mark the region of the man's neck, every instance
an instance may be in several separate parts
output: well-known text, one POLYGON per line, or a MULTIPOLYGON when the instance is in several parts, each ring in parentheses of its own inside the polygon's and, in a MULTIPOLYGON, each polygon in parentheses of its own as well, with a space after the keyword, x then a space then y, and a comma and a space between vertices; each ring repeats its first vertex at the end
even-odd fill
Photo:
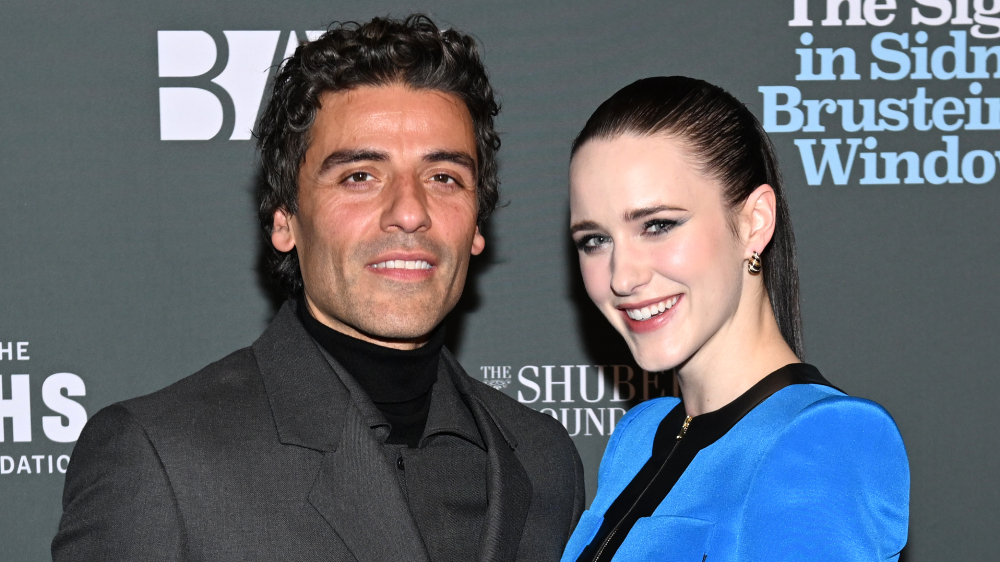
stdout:
POLYGON ((309 315, 324 326, 352 338, 380 346, 400 350, 413 350, 424 346, 431 338, 433 331, 414 338, 388 338, 365 333, 325 313, 311 301, 308 295, 304 295, 300 300, 300 306, 306 308, 309 315))
POLYGON ((399 403, 414 399, 428 392, 436 380, 440 354, 443 347, 444 327, 440 325, 428 335, 427 342, 417 349, 403 350, 387 347, 334 330, 314 318, 300 299, 298 306, 298 316, 309 335, 357 381, 375 403, 399 403))

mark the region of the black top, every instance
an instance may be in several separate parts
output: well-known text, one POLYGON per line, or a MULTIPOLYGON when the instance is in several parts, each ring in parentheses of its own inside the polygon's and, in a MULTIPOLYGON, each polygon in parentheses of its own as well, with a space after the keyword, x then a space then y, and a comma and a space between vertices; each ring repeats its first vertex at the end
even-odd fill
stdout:
POLYGON ((299 301, 298 316, 309 335, 355 379, 390 425, 390 431, 386 443, 417 447, 425 429, 431 402, 431 389, 437 379, 438 366, 445 333, 443 324, 437 327, 426 344, 414 350, 399 350, 370 343, 339 332, 321 323, 312 316, 304 302, 299 301))
POLYGON ((651 457, 644 465, 606 511, 603 522, 596 535, 578 557, 577 562, 607 562, 611 560, 639 518, 650 517, 667 495, 699 451, 713 444, 731 429, 748 413, 777 391, 792 384, 817 384, 831 386, 813 366, 801 363, 784 366, 767 376, 730 403, 715 411, 690 418, 686 430, 683 425, 687 418, 683 402, 674 407, 662 420, 655 435, 651 457))

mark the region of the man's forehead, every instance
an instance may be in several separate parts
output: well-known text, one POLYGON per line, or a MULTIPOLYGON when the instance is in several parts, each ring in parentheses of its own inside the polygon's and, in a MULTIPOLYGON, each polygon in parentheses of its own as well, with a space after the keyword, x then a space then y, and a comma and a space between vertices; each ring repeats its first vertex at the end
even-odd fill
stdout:
POLYGON ((322 94, 321 105, 309 134, 309 145, 306 151, 306 162, 319 167, 317 174, 346 163, 365 161, 401 162, 418 160, 426 163, 450 161, 468 168, 473 175, 477 175, 477 149, 471 117, 463 101, 451 94, 432 90, 420 90, 393 85, 373 87, 369 86, 322 94))
POLYGON ((384 86, 363 86, 340 91, 323 93, 320 97, 320 106, 316 122, 348 129, 383 129, 440 127, 472 130, 472 118, 464 102, 456 95, 438 90, 418 89, 393 84, 384 86))

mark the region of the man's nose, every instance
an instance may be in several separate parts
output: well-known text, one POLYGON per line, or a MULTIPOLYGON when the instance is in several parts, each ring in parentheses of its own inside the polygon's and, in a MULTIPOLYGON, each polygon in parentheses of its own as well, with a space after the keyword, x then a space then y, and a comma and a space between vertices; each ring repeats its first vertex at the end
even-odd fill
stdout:
POLYGON ((640 288, 649 282, 652 276, 652 270, 646 263, 644 257, 635 244, 616 242, 613 248, 610 262, 611 276, 611 288, 614 294, 620 297, 633 294, 640 288))
POLYGON ((408 233, 425 231, 431 227, 431 219, 428 207, 427 193, 419 180, 414 177, 399 177, 389 187, 386 193, 388 200, 380 222, 381 230, 388 232, 398 231, 408 233))

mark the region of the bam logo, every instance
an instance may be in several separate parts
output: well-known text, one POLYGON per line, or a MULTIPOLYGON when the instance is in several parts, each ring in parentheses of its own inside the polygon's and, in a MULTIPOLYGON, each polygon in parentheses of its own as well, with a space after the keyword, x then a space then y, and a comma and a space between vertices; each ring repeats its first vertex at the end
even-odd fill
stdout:
MULTIPOLYGON (((226 134, 230 140, 249 140, 260 108, 265 88, 272 68, 294 52, 301 40, 296 31, 223 31, 221 35, 195 30, 185 31, 157 31, 158 63, 158 76, 170 80, 171 86, 159 87, 160 140, 210 140, 226 134)), ((322 35, 323 31, 305 31, 305 40, 312 40, 322 35)))

